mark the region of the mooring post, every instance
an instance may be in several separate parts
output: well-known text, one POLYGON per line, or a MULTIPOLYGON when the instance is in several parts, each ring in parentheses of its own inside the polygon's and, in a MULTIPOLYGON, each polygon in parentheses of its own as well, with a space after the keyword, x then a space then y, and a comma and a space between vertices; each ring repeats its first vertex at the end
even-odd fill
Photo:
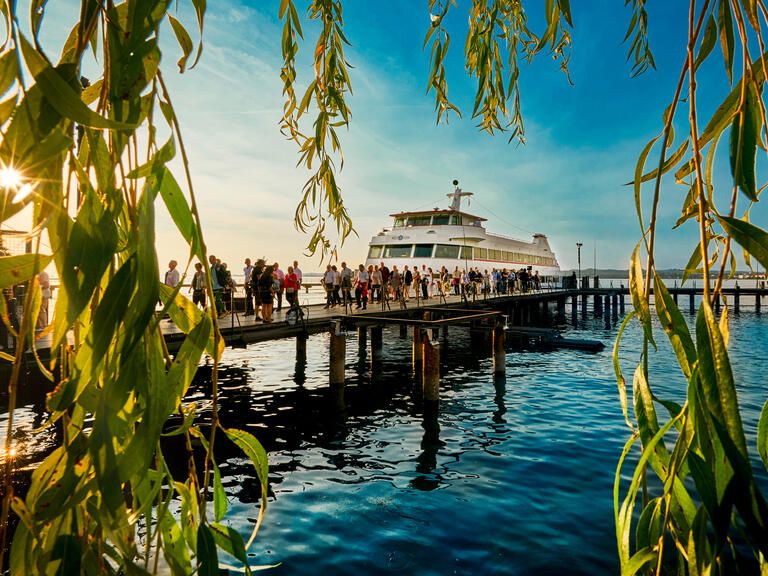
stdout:
POLYGON ((736 314, 740 313, 740 287, 737 282, 735 287, 734 302, 734 311, 736 314))
POLYGON ((615 318, 619 317, 618 316, 618 296, 616 292, 615 291, 612 295, 611 299, 612 303, 612 316, 615 318))
POLYGON ((557 299, 557 319, 559 323, 565 322, 565 315, 566 301, 565 297, 561 297, 557 299))
POLYGON ((423 329, 417 325, 413 327, 413 343, 412 348, 413 364, 414 368, 421 365, 423 361, 423 347, 422 343, 423 335, 422 336, 423 329))
POLYGON ((610 319, 611 315, 610 310, 610 300, 611 298, 609 294, 606 294, 604 298, 604 314, 606 326, 610 326, 610 319))
POLYGON ((695 307, 694 300, 695 296, 694 291, 691 291, 689 295, 689 310, 690 314, 694 314, 695 312, 695 307))
POLYGON ((576 295, 571 295, 571 300, 572 316, 577 316, 578 299, 576 295))
POLYGON ((719 315, 721 308, 721 299, 719 291, 714 297, 715 303, 714 301, 715 307, 715 313, 719 315))
POLYGON ((423 345, 423 353, 424 357, 423 370, 423 389, 425 401, 434 402, 439 401, 440 357, 440 346, 439 341, 431 339, 429 331, 417 327, 418 331, 422 331, 421 338, 423 345))
POLYGON ((494 370, 494 374, 504 374, 506 370, 505 338, 504 323, 500 318, 496 324, 493 331, 493 348, 494 370))
POLYGON ((375 326, 371 328, 371 354, 372 362, 375 363, 381 362, 383 355, 383 328, 380 326, 375 326))
POLYGON ((595 294, 594 299, 594 314, 597 318, 602 317, 602 298, 600 294, 595 294))
POLYGON ((588 297, 586 294, 582 294, 581 297, 581 312, 582 318, 586 318, 587 314, 587 309, 588 297))
POLYGON ((406 324, 400 324, 400 338, 403 339, 407 338, 408 332, 408 328, 406 324))
POLYGON ((448 326, 447 324, 442 326, 442 338, 447 341, 449 333, 448 330, 448 326))
POLYGON ((300 333, 296 338, 296 351, 297 359, 302 358, 302 357, 306 358, 307 348, 307 335, 304 333, 300 333))
POLYGON ((330 361, 329 380, 331 385, 343 385, 345 381, 345 364, 346 340, 341 321, 335 321, 331 323, 330 340, 330 361))
POLYGON ((755 296, 755 312, 759 314, 761 311, 761 305, 762 291, 756 291, 755 296))
POLYGON ((360 353, 364 354, 367 347, 367 328, 363 327, 358 327, 358 346, 360 353))

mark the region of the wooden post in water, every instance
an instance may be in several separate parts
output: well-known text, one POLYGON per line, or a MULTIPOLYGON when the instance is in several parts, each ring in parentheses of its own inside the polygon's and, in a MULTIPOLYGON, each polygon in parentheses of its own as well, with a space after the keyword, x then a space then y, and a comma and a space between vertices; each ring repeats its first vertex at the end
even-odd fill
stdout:
POLYGON ((755 296, 755 312, 760 315, 761 309, 761 305, 762 291, 756 291, 755 296))
POLYGON ((581 312, 582 318, 586 318, 587 314, 587 307, 588 297, 586 294, 582 294, 581 297, 581 312))
POLYGON ((694 314, 695 312, 695 305, 694 301, 695 295, 693 291, 691 291, 689 297, 689 308, 690 314, 694 314))
POLYGON ((677 305, 678 303, 678 294, 676 291, 672 293, 674 303, 677 305))
POLYGON ((623 290, 624 290, 624 286, 622 283, 621 287, 621 291, 619 295, 619 299, 620 313, 623 317, 625 314, 625 296, 623 290))
POLYGON ((340 321, 333 321, 330 333, 330 361, 329 380, 331 385, 343 385, 345 381, 345 364, 346 342, 346 337, 340 321))
POLYGON ((493 348, 494 370, 494 374, 504 374, 506 370, 505 338, 504 323, 500 319, 496 324, 493 331, 493 348))
POLYGON ((566 300, 563 296, 557 299, 557 323, 561 323, 565 322, 565 316, 566 300))
POLYGON ((576 317, 577 315, 578 299, 576 295, 572 295, 571 298, 571 305, 572 311, 571 313, 573 317, 576 317))
POLYGON ((413 343, 412 347, 413 365, 415 369, 422 364, 423 360, 423 346, 422 341, 423 335, 423 331, 421 327, 417 325, 413 327, 413 343))
POLYGON ((422 332, 420 337, 423 344, 423 354, 424 358, 423 369, 423 391, 425 401, 431 402, 435 402, 439 400, 440 360, 440 346, 439 341, 431 339, 429 332, 417 326, 418 331, 422 332))
POLYGON ((296 336, 296 350, 297 358, 306 358, 307 346, 307 335, 303 333, 296 336))
POLYGON ((600 294, 595 294, 594 299, 594 314, 597 318, 602 317, 602 298, 600 294))
POLYGON ((735 289, 734 300, 734 312, 737 314, 741 313, 740 312, 740 287, 737 282, 735 289))
POLYGON ((367 346, 367 328, 363 327, 358 327, 358 346, 360 354, 363 355, 365 354, 367 346))
POLYGON ((715 294, 715 303, 714 301, 715 307, 715 313, 718 314, 720 313, 721 305, 721 300, 720 293, 715 294))
POLYGON ((406 324, 401 324, 400 327, 400 338, 403 339, 407 338, 408 332, 408 328, 406 324))
POLYGON ((371 328, 371 357, 373 363, 381 363, 383 356, 383 328, 380 326, 375 326, 371 328))
POLYGON ((618 295, 615 291, 612 295, 611 299, 612 303, 612 316, 615 318, 619 317, 618 316, 618 295))
POLYGON ((610 302, 611 298, 609 294, 606 294, 604 298, 604 314, 606 327, 610 325, 610 321, 611 316, 610 309, 610 302))

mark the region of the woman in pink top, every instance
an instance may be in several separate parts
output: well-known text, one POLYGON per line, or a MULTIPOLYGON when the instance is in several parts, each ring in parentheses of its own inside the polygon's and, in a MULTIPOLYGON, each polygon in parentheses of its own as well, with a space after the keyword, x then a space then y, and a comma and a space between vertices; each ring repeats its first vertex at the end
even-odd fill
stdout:
POLYGON ((287 273, 284 278, 284 288, 286 295, 286 299, 289 305, 292 307, 297 300, 298 278, 294 271, 294 267, 288 266, 287 273))

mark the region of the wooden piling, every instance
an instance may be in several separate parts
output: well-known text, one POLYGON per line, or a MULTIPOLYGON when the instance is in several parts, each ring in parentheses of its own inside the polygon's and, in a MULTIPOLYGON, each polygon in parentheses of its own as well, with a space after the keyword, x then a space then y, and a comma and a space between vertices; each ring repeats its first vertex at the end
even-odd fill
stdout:
POLYGON ((604 298, 604 314, 606 326, 610 325, 610 321, 611 315, 610 310, 611 310, 610 306, 610 302, 611 298, 609 294, 606 294, 604 298))
POLYGON ((761 304, 762 292, 757 292, 755 295, 755 312, 759 314, 760 312, 761 314, 761 304))
POLYGON ((423 344, 423 355, 424 359, 423 368, 423 389, 425 401, 435 402, 439 400, 440 360, 440 346, 439 342, 430 338, 428 332, 417 327, 417 330, 422 331, 420 338, 423 344))
POLYGON ((618 295, 615 291, 611 296, 612 310, 612 316, 615 318, 619 317, 618 316, 618 295))
POLYGON ((625 296, 623 292, 624 287, 622 284, 622 291, 619 295, 619 301, 620 313, 622 316, 625 315, 625 296))
POLYGON ((720 293, 716 293, 714 297, 715 311, 716 315, 720 313, 721 305, 721 300, 720 293))
POLYGON ((689 310, 690 314, 694 314, 695 312, 695 305, 694 301, 695 295, 693 291, 692 291, 689 296, 689 310))
POLYGON ((597 317, 602 317, 603 302, 600 294, 596 294, 594 297, 594 315, 597 317))
POLYGON ((296 350, 297 358, 306 358, 307 348, 307 335, 302 333, 296 337, 296 350))
POLYGON ((734 312, 737 314, 741 313, 740 312, 740 286, 737 284, 735 288, 734 299, 734 312))
POLYGON ((565 321, 565 317, 566 299, 563 297, 559 297, 556 302, 557 308, 557 319, 558 323, 562 323, 565 321))
POLYGON ((400 327, 400 338, 403 339, 407 338, 408 332, 408 326, 405 324, 401 324, 400 327))
POLYGON ((587 314, 587 311, 588 297, 586 294, 582 294, 581 297, 581 312, 582 318, 586 318, 587 314))
POLYGON ((383 328, 380 326, 375 326, 371 328, 371 354, 372 362, 376 363, 381 362, 383 355, 383 328))
POLYGON ((364 327, 358 327, 358 347, 360 351, 364 353, 367 347, 367 329, 364 327))
POLYGON ((494 327, 493 334, 493 348, 494 370, 494 374, 504 374, 506 370, 505 338, 504 326, 502 322, 500 322, 494 327))
POLYGON ((330 333, 330 359, 329 380, 331 385, 343 385, 345 381, 345 364, 346 342, 346 337, 339 321, 334 321, 332 325, 330 333))

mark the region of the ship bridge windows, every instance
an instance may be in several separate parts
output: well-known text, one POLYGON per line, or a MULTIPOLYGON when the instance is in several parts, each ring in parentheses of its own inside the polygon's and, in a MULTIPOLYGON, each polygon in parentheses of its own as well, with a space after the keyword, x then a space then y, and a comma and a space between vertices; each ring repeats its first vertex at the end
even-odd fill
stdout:
POLYGON ((414 252, 414 258, 431 258, 433 250, 434 244, 416 244, 414 252))
POLYGON ((442 214, 438 215, 434 215, 432 218, 432 224, 436 226, 439 225, 448 225, 450 221, 450 216, 447 214, 442 214))
POLYGON ((383 253, 384 245, 373 245, 369 247, 368 259, 379 259, 383 253))
POLYGON ((459 251, 460 247, 457 245, 453 245, 437 244, 435 251, 435 258, 457 259, 459 256, 459 251))
POLYGON ((475 258, 477 259, 484 260, 488 259, 488 254, 489 250, 485 248, 475 248, 475 258))
POLYGON ((428 216, 412 216, 407 219, 407 226, 429 226, 431 221, 431 216, 427 215, 428 216))
POLYGON ((396 245, 388 245, 384 247, 383 256, 385 258, 407 258, 411 257, 411 253, 413 245, 411 244, 400 244, 396 245))
POLYGON ((407 226, 406 225, 406 219, 401 217, 395 219, 394 227, 398 228, 407 226))
POLYGON ((467 260, 472 260, 473 258, 473 250, 471 246, 461 246, 460 257, 460 259, 467 260))

